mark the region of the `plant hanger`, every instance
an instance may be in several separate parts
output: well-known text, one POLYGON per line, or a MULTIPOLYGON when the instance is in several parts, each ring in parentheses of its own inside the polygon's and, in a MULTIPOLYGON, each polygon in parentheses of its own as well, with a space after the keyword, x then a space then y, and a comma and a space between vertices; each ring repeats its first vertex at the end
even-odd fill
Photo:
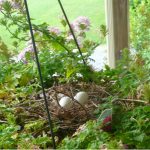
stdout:
POLYGON ((36 47, 35 40, 32 27, 30 15, 28 7, 27 0, 24 0, 24 1, 26 12, 28 22, 31 36, 33 47, 35 55, 36 62, 38 71, 41 84, 43 94, 44 98, 46 111, 47 113, 48 121, 49 125, 52 138, 53 145, 53 149, 56 149, 56 145, 54 137, 54 133, 53 131, 52 124, 51 115, 48 107, 48 103, 45 90, 43 79, 42 75, 41 68, 38 56, 37 48, 36 47))
POLYGON ((84 65, 86 65, 86 62, 85 61, 81 50, 76 37, 70 23, 66 13, 61 2, 61 0, 58 0, 58 2, 63 14, 68 25, 71 33, 73 37, 75 43, 80 54, 84 65))
MULTIPOLYGON (((42 74, 41 68, 38 56, 37 48, 36 47, 35 40, 33 32, 31 20, 30 16, 30 12, 29 12, 27 0, 24 0, 24 1, 26 12, 28 22, 31 36, 33 47, 35 55, 36 62, 38 71, 41 84, 43 94, 45 103, 46 113, 47 111, 48 121, 49 125, 52 138, 53 145, 53 149, 56 149, 56 145, 54 135, 52 124, 51 116, 48 106, 48 101, 46 95, 43 79, 42 74)), ((84 65, 86 65, 86 63, 83 56, 79 45, 77 39, 71 26, 68 18, 62 4, 60 0, 58 0, 58 2, 63 14, 68 25, 71 33, 73 37, 75 43, 80 54, 84 65)))
MULTIPOLYGON (((27 0, 24 0, 25 7, 26 11, 27 18, 29 26, 30 32, 31 37, 34 51, 35 55, 36 62, 38 71, 41 84, 43 94, 45 103, 45 106, 48 118, 49 128, 50 126, 50 131, 52 138, 53 145, 53 149, 56 149, 56 145, 54 135, 52 124, 51 116, 48 106, 48 101, 46 95, 43 79, 42 75, 41 68, 38 56, 37 48, 36 47, 35 40, 33 32, 31 20, 30 16, 30 12, 29 12, 27 0)), ((66 13, 60 0, 58 0, 58 2, 64 16, 69 28, 72 35, 75 43, 80 54, 84 65, 86 65, 86 62, 85 61, 79 45, 76 37, 70 23, 66 13)))

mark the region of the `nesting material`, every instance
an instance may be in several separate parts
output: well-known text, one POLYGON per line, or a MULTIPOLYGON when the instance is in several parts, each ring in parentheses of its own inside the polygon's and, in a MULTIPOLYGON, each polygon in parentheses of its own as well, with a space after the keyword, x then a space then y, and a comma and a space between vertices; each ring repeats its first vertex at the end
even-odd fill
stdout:
MULTIPOLYGON (((105 98, 111 95, 107 90, 107 88, 97 85, 93 83, 85 84, 87 83, 75 83, 73 84, 65 84, 53 87, 50 88, 45 90, 46 92, 48 103, 48 107, 51 114, 51 118, 53 122, 53 124, 58 126, 59 127, 58 131, 56 135, 61 139, 62 137, 62 133, 65 133, 65 135, 70 135, 70 132, 74 133, 74 131, 75 131, 88 120, 96 119, 94 114, 95 110, 101 106, 101 103, 105 102, 104 99, 105 98), (86 99, 83 105, 76 100, 75 101, 74 96, 81 92, 78 91, 83 91, 87 93, 88 97, 88 101, 86 97, 86 99), (59 102, 62 97, 67 97, 68 100, 68 98, 72 100, 72 103, 70 108, 69 108, 59 102), (61 106, 63 106, 67 108, 68 109, 65 109, 61 106)), ((24 123, 29 123, 34 121, 41 120, 44 122, 44 128, 37 130, 32 133, 34 137, 35 136, 43 135, 43 131, 50 134, 49 131, 49 127, 47 121, 47 114, 45 110, 45 104, 43 96, 41 96, 42 91, 40 91, 35 94, 25 98, 24 100, 21 100, 19 104, 15 104, 14 106, 16 113, 17 117, 21 118, 22 119, 23 118, 24 123)), ((116 101, 122 104, 122 103, 129 104, 133 103, 134 102, 130 100, 124 101, 125 100, 116 101)), ((141 101, 137 99, 136 103, 141 103, 141 101)), ((114 104, 116 104, 115 101, 114 104)))
MULTIPOLYGON (((95 119, 94 110, 99 107, 97 106, 102 103, 102 98, 107 97, 109 94, 104 87, 103 87, 93 84, 80 83, 80 84, 75 83, 73 84, 65 84, 53 87, 50 88, 45 90, 46 92, 47 97, 48 101, 49 109, 53 123, 59 125, 60 130, 61 129, 72 130, 76 130, 80 125, 84 124, 87 120, 91 119, 95 119)), ((18 106, 24 108, 24 113, 28 114, 27 121, 28 123, 28 117, 31 116, 30 119, 32 120, 40 118, 40 119, 47 120, 47 114, 45 110, 45 105, 43 97, 40 96, 42 92, 41 90, 34 95, 29 96, 29 102, 25 101, 25 103, 19 104, 21 106, 18 106)))

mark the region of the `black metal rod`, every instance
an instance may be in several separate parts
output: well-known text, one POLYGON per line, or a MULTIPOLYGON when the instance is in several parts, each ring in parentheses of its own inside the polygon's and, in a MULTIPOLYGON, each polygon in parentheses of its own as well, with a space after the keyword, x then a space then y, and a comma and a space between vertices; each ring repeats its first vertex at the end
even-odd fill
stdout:
POLYGON ((52 125, 51 115, 50 114, 48 106, 48 102, 46 96, 44 85, 42 76, 40 64, 38 56, 38 53, 36 47, 34 36, 32 27, 31 20, 28 7, 27 0, 24 0, 26 10, 27 18, 29 24, 30 32, 32 40, 32 42, 34 50, 36 61, 39 74, 39 76, 41 83, 43 95, 44 97, 45 105, 47 113, 49 125, 52 138, 53 146, 54 149, 56 149, 56 146, 54 136, 52 125))
POLYGON ((83 56, 82 52, 78 43, 77 39, 71 26, 68 18, 65 11, 61 2, 61 0, 58 0, 58 2, 62 11, 65 18, 70 29, 70 31, 74 39, 76 45, 78 49, 81 56, 82 60, 84 64, 85 66, 86 64, 86 63, 83 56))

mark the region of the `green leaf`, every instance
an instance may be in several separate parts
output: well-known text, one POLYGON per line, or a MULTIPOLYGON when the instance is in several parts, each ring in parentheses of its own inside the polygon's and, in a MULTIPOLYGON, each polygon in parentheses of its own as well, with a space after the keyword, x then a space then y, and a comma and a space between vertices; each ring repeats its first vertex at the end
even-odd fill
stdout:
POLYGON ((111 116, 112 116, 112 109, 105 109, 101 114, 98 119, 100 121, 104 120, 106 117, 111 116))
POLYGON ((143 142, 144 136, 145 138, 145 133, 143 133, 139 135, 134 137, 134 141, 135 140, 139 142, 143 142))

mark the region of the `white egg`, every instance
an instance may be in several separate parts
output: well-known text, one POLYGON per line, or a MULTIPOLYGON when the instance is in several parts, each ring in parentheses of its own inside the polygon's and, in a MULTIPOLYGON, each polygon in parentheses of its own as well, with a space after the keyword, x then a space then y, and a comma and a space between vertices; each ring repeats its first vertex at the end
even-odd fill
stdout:
POLYGON ((62 99, 60 98, 65 97, 65 95, 61 93, 58 93, 57 96, 58 99, 62 99))
POLYGON ((87 103, 88 99, 88 94, 85 92, 79 92, 75 95, 74 99, 76 100, 82 105, 86 103, 87 103))
POLYGON ((70 107, 73 105, 73 101, 71 100, 72 99, 66 96, 64 97, 62 97, 59 102, 60 106, 66 109, 72 108, 70 107))

